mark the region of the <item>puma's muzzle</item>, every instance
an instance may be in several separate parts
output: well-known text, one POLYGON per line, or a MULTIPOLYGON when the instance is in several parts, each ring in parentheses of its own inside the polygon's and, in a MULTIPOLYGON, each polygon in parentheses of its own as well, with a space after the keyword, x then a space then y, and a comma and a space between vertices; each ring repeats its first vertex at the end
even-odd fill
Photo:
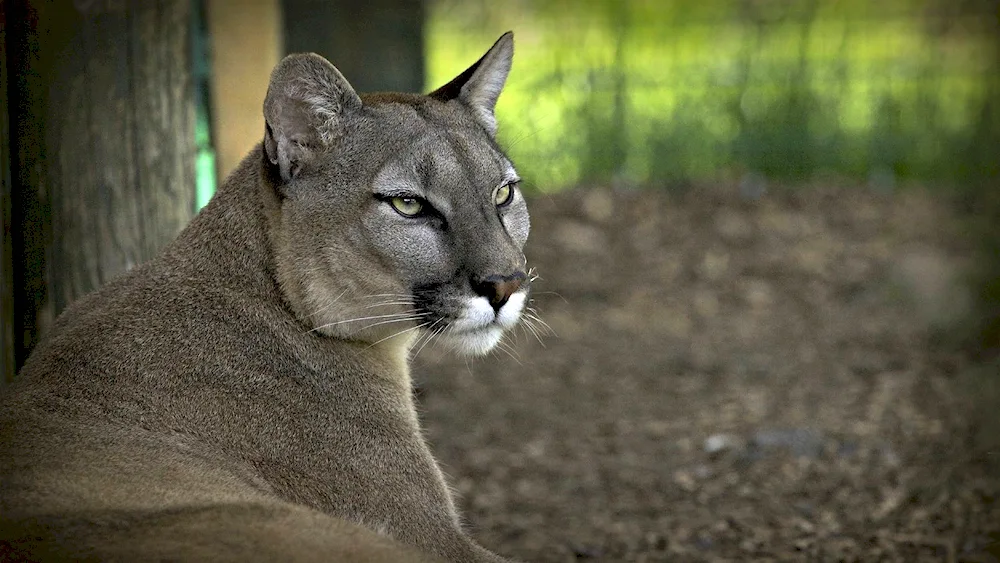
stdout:
POLYGON ((509 300, 510 296, 520 289, 527 276, 524 272, 519 271, 509 275, 493 275, 477 280, 472 280, 472 286, 474 291, 488 300, 494 311, 498 311, 509 300))

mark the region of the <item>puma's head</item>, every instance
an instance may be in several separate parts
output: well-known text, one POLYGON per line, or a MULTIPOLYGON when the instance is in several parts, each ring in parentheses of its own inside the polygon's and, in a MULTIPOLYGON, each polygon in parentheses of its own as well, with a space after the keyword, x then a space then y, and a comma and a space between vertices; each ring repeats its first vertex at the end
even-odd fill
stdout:
POLYGON ((264 179, 279 284, 290 307, 310 328, 324 335, 372 343, 387 341, 410 343, 419 329, 437 335, 461 353, 488 353, 518 321, 525 306, 529 282, 523 248, 529 233, 529 220, 516 171, 496 142, 494 108, 511 66, 514 40, 508 32, 477 62, 445 86, 428 95, 390 93, 359 96, 335 67, 315 54, 287 56, 274 70, 265 102, 264 179))

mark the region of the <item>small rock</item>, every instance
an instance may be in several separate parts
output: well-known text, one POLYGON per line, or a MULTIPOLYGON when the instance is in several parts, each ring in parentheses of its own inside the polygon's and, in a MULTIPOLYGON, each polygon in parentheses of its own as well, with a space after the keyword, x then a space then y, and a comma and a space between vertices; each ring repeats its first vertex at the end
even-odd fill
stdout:
POLYGON ((736 449, 742 447, 742 442, 739 437, 732 434, 721 433, 712 435, 705 439, 703 448, 706 453, 710 454, 716 454, 728 450, 736 449))
POLYGON ((871 518, 876 521, 882 520, 887 516, 892 513, 906 500, 908 492, 904 489, 900 488, 896 488, 887 492, 879 506, 871 513, 871 518))
POLYGON ((792 521, 796 528, 805 533, 810 534, 814 533, 816 528, 814 524, 805 519, 801 518, 793 518, 792 521))
POLYGON ((682 469, 674 472, 673 477, 674 483, 686 492, 693 492, 697 487, 697 483, 691 472, 682 469))

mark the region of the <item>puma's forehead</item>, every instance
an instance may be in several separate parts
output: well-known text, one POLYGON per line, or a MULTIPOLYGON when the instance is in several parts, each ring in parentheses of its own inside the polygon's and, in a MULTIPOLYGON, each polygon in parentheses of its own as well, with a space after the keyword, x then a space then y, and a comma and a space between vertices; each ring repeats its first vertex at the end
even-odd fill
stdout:
POLYGON ((420 96, 403 94, 377 94, 363 97, 365 106, 383 123, 392 123, 394 127, 379 128, 375 135, 390 137, 385 139, 387 145, 395 145, 396 150, 389 152, 388 157, 376 178, 375 185, 413 190, 419 195, 424 195, 424 189, 433 186, 477 187, 491 189, 519 179, 513 165, 492 139, 475 120, 470 118, 461 107, 420 96))
POLYGON ((414 128, 419 125, 443 130, 473 128, 477 123, 467 109, 458 101, 445 102, 425 95, 404 93, 374 93, 361 95, 362 105, 368 112, 394 121, 398 121, 408 129, 414 128))
POLYGON ((500 153, 495 153, 492 163, 487 163, 456 151, 452 145, 442 142, 441 138, 429 137, 419 145, 421 149, 430 148, 432 150, 419 150, 389 159, 375 175, 374 186, 387 192, 402 190, 427 198, 429 190, 454 186, 461 188, 477 187, 485 189, 497 188, 503 185, 518 182, 520 178, 510 161, 500 153), (475 164, 475 169, 470 168, 470 160, 475 164))

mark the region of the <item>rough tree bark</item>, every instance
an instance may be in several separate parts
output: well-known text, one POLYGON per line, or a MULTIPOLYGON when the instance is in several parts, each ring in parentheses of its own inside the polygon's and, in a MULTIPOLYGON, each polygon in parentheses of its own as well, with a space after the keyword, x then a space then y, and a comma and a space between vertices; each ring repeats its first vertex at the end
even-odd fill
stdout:
POLYGON ((15 226, 15 284, 19 306, 15 320, 17 364, 21 364, 51 318, 77 297, 152 256, 192 218, 195 206, 194 171, 194 110, 190 57, 190 0, 30 0, 13 3, 7 9, 12 67, 17 79, 11 102, 15 163, 14 196, 15 226))
POLYGON ((315 52, 329 59, 345 76, 359 92, 387 91, 420 92, 424 87, 423 48, 424 0, 371 0, 363 2, 352 0, 283 0, 285 49, 287 53, 302 52, 315 52))
POLYGON ((0 223, 3 227, 0 251, 0 386, 11 380, 16 372, 14 357, 14 295, 12 223, 12 186, 10 170, 10 147, 7 87, 8 83, 8 71, 6 45, 6 2, 0 0, 0 183, 2 183, 2 197, 0 197, 0 223))

